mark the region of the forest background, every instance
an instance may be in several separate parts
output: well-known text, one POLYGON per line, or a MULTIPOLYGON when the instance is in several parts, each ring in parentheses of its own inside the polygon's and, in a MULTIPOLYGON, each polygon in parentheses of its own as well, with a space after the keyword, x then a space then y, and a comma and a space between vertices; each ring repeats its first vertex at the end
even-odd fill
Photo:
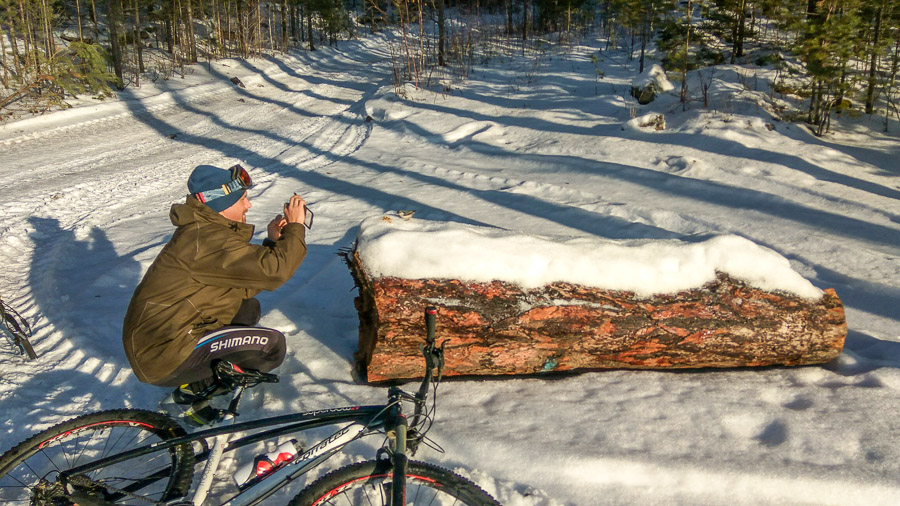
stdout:
MULTIPOLYGON (((99 100, 127 87, 139 87, 142 81, 184 77, 186 65, 223 58, 246 58, 301 48, 314 51, 316 47, 356 36, 362 30, 396 30, 391 47, 395 85, 411 82, 420 87, 465 78, 470 68, 510 51, 524 52, 555 44, 564 45, 584 34, 600 32, 609 49, 627 49, 643 71, 645 57, 651 49, 674 81, 681 83, 681 101, 688 102, 687 72, 726 63, 774 64, 784 79, 776 79, 771 93, 789 94, 809 99, 806 110, 782 111, 785 120, 807 121, 816 135, 827 134, 833 113, 882 114, 886 130, 891 116, 899 117, 897 72, 900 65, 900 2, 891 0, 0 0, 0 120, 67 107, 67 98, 88 94, 99 100)), ((701 96, 713 77, 712 70, 701 83, 701 96)))

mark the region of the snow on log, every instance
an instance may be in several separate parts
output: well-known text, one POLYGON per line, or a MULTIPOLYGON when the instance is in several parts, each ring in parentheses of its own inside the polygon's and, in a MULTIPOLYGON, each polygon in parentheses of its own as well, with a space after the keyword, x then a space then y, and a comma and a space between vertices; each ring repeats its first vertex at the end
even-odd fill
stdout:
POLYGON ((545 238, 468 225, 401 219, 393 214, 364 221, 354 250, 345 257, 360 291, 356 304, 360 322, 359 347, 356 358, 360 373, 371 383, 421 377, 423 364, 418 346, 424 341, 423 309, 430 304, 439 308, 437 339, 446 341, 444 376, 520 375, 615 368, 656 369, 717 368, 825 363, 840 355, 847 332, 843 306, 833 290, 820 291, 790 268, 789 262, 775 252, 733 235, 694 241, 611 241, 598 238, 545 238))

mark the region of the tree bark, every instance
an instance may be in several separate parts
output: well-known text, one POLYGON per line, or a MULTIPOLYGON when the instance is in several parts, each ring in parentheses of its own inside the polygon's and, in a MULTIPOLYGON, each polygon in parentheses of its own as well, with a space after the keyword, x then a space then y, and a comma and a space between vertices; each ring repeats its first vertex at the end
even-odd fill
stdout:
POLYGON ((79 0, 76 0, 75 5, 75 14, 77 25, 79 41, 84 42, 83 32, 82 28, 81 11, 80 4, 79 0))
POLYGON ((7 53, 5 45, 5 33, 0 26, 0 67, 2 67, 3 73, 2 78, 0 78, 0 81, 4 87, 9 87, 9 78, 7 62, 7 53))
POLYGON ((188 57, 190 63, 195 63, 198 61, 198 57, 196 41, 193 24, 194 23, 192 7, 192 2, 189 0, 185 2, 185 14, 186 18, 185 20, 187 36, 187 40, 185 41, 188 45, 188 57))
POLYGON ((347 262, 361 292, 355 301, 360 321, 359 347, 356 357, 358 373, 370 383, 421 377, 423 369, 419 346, 424 340, 423 309, 430 304, 439 308, 437 327, 438 342, 446 340, 444 376, 534 375, 554 372, 611 369, 663 369, 724 368, 781 365, 804 365, 828 362, 841 354, 847 330, 842 303, 833 290, 828 289, 820 300, 810 301, 790 294, 767 292, 747 285, 721 272, 713 283, 689 291, 646 298, 627 293, 560 282, 530 290, 505 282, 478 283, 433 279, 370 278, 355 254, 346 254, 347 262))
POLYGON ((284 53, 287 51, 289 46, 288 25, 288 21, 289 11, 287 3, 287 0, 282 0, 280 11, 281 16, 280 20, 281 24, 281 49, 284 53))
POLYGON ((438 30, 438 65, 442 67, 445 66, 445 50, 446 42, 445 23, 446 25, 445 16, 445 9, 444 0, 438 0, 436 3, 438 30))
POLYGON ((870 61, 866 92, 865 109, 865 114, 873 114, 874 110, 874 102, 878 61, 878 54, 880 41, 880 37, 882 17, 885 7, 885 1, 883 1, 876 11, 875 25, 873 35, 872 51, 870 61))
POLYGON ((139 77, 145 70, 143 60, 143 52, 141 35, 140 5, 138 0, 134 0, 133 5, 135 11, 134 15, 135 23, 134 32, 136 52, 136 56, 138 65, 137 84, 139 87, 139 77))
POLYGON ((109 24, 109 33, 110 45, 114 71, 117 79, 117 88, 120 90, 124 89, 123 58, 118 29, 121 18, 121 9, 120 0, 107 0, 107 16, 109 24))

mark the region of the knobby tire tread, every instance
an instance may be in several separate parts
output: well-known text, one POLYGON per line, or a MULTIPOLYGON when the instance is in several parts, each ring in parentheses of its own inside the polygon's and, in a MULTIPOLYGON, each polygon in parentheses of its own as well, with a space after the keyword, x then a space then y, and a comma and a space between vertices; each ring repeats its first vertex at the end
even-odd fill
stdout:
MULTIPOLYGON (((357 484, 363 483, 370 479, 378 479, 391 474, 390 464, 385 461, 376 461, 372 460, 349 465, 333 471, 321 477, 304 489, 291 501, 290 506, 312 506, 319 503, 330 495, 357 484)), ((430 488, 444 492, 447 496, 457 498, 457 504, 472 506, 500 506, 499 502, 473 482, 451 471, 432 464, 415 461, 408 461, 407 473, 408 485, 414 477, 427 478, 420 483, 430 488), (433 481, 434 485, 428 485, 428 481, 433 481)), ((408 505, 412 498, 408 495, 407 500, 408 505)))

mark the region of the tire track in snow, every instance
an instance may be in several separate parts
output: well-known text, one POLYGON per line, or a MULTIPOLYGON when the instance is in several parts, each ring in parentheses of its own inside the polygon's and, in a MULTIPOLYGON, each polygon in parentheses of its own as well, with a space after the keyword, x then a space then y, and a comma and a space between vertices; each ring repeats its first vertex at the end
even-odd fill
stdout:
MULTIPOLYGON (((35 128, 31 125, 38 122, 33 119, 24 121, 20 124, 13 124, 6 127, 13 132, 11 137, 0 140, 0 144, 7 147, 39 140, 77 135, 81 130, 88 129, 96 130, 118 122, 126 122, 133 119, 134 113, 131 109, 131 103, 140 102, 144 111, 150 114, 162 114, 168 111, 181 108, 186 104, 196 103, 230 91, 233 85, 221 83, 213 85, 208 85, 206 90, 202 92, 187 93, 177 99, 179 92, 168 92, 144 100, 128 99, 87 107, 82 110, 70 110, 71 123, 37 129, 29 133, 19 135, 15 135, 15 128, 35 128)), ((69 111, 59 111, 57 115, 66 113, 69 111)))
MULTIPOLYGON (((120 93, 120 99, 102 103, 55 112, 45 117, 33 117, 0 127, 0 145, 7 146, 17 145, 40 139, 72 136, 84 128, 96 130, 100 127, 107 127, 112 123, 132 120, 135 114, 135 104, 140 104, 141 113, 161 116, 168 111, 182 109, 190 105, 214 100, 221 101, 220 95, 236 91, 237 87, 229 80, 230 76, 223 74, 222 80, 207 84, 187 87, 179 90, 167 91, 145 98, 130 98, 128 93, 120 93), (53 125, 50 121, 63 123, 53 125), (16 133, 27 130, 29 133, 16 133)), ((294 66, 286 70, 270 64, 253 74, 240 76, 245 86, 254 86, 264 79, 276 81, 290 78, 289 71, 299 75, 308 69, 306 65, 294 60, 294 66)))

